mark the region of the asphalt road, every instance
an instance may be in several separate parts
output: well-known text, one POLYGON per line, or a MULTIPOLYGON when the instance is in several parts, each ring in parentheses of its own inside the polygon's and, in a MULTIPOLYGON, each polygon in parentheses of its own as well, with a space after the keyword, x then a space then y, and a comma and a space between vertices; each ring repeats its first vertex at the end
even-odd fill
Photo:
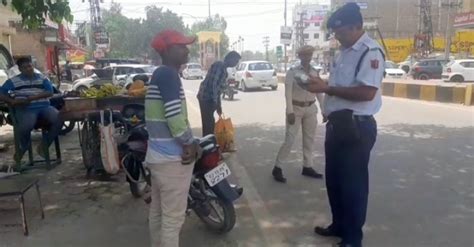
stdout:
MULTIPOLYGON (((391 247, 420 246, 474 246, 474 178, 474 108, 456 105, 431 103, 385 97, 382 111, 376 116, 379 126, 379 134, 370 165, 370 198, 368 216, 365 232, 365 246, 387 246, 391 247)), ((233 173, 231 179, 244 187, 244 196, 236 202, 237 224, 231 232, 223 236, 209 233, 193 213, 188 216, 181 235, 181 247, 224 247, 335 246, 337 240, 314 236, 313 227, 330 223, 330 214, 324 181, 305 178, 300 175, 302 162, 301 137, 298 137, 285 169, 288 181, 285 185, 273 182, 270 173, 278 150, 284 138, 284 89, 281 85, 277 92, 267 89, 237 94, 235 101, 223 101, 224 114, 231 118, 236 128, 236 142, 238 151, 226 157, 233 173)), ((22 237, 21 228, 11 223, 19 220, 15 201, 0 200, 0 247, 21 246, 89 246, 148 246, 147 209, 142 201, 132 199, 122 175, 118 176, 115 182, 98 182, 85 180, 76 134, 72 133, 62 140, 65 158, 64 164, 45 174, 42 183, 42 188, 46 211, 46 219, 41 221, 37 213, 36 198, 33 193, 29 196, 27 209, 30 214, 30 237, 22 237)), ((199 109, 196 95, 200 81, 184 81, 190 119, 195 135, 201 135, 199 109)), ((323 147, 324 125, 319 125, 317 133, 317 143, 314 154, 316 169, 324 171, 324 152, 323 147)), ((9 160, 9 155, 1 154, 0 158, 9 160)), ((9 134, 2 130, 1 136, 9 134)))

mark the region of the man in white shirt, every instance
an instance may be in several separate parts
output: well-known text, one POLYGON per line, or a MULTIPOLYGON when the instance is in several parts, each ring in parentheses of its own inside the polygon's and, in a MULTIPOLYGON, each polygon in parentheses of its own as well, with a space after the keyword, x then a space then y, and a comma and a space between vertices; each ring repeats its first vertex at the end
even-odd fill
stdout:
POLYGON ((316 233, 323 236, 336 236, 342 238, 341 247, 361 247, 363 235, 362 227, 365 223, 368 202, 369 180, 368 166, 371 152, 377 138, 377 124, 373 115, 380 110, 382 102, 381 92, 382 81, 384 74, 384 54, 379 44, 365 33, 363 27, 363 20, 359 6, 355 3, 348 3, 332 14, 327 23, 328 29, 333 31, 341 46, 340 52, 330 68, 330 77, 328 83, 319 78, 312 78, 308 89, 312 92, 326 93, 324 113, 329 119, 327 126, 325 145, 326 167, 326 186, 332 214, 332 224, 325 228, 321 227, 314 228, 316 233))

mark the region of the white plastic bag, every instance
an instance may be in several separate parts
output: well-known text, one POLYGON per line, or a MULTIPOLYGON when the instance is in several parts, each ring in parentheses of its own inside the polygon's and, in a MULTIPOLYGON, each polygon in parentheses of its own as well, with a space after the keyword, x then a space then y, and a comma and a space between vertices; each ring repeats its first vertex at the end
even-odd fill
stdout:
POLYGON ((104 111, 100 111, 100 119, 101 117, 100 128, 101 142, 100 144, 101 158, 104 168, 108 174, 116 174, 120 169, 120 162, 118 153, 118 149, 116 141, 114 137, 115 129, 113 121, 113 112, 109 110, 110 120, 109 124, 105 127, 104 115, 104 111))

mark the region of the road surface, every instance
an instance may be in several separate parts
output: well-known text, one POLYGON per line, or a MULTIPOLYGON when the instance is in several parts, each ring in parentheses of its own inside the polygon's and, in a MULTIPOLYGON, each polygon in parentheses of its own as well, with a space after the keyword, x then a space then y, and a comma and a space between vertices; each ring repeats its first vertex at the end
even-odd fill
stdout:
MULTIPOLYGON (((367 222, 365 229, 365 246, 460 246, 474 246, 474 204, 473 166, 474 156, 474 107, 432 103, 385 97, 382 111, 376 116, 379 126, 379 134, 370 165, 370 198, 367 222)), ((288 179, 288 184, 280 184, 273 181, 270 174, 278 150, 284 138, 284 87, 280 84, 278 91, 262 90, 237 94, 234 102, 223 101, 224 114, 231 118, 236 128, 237 152, 226 158, 233 172, 232 180, 244 186, 244 195, 237 203, 237 223, 235 229, 224 237, 208 232, 193 213, 187 218, 181 237, 183 247, 212 247, 335 246, 337 239, 330 239, 314 236, 313 226, 330 224, 330 214, 324 181, 305 178, 300 175, 302 162, 301 136, 296 142, 284 171, 288 179)), ((63 165, 47 173, 42 183, 43 196, 46 202, 46 219, 40 222, 33 194, 29 200, 31 236, 24 238, 20 228, 10 223, 19 221, 14 202, 0 201, 0 208, 6 204, 9 208, 5 210, 0 209, 0 247, 7 246, 148 246, 147 209, 142 201, 132 199, 122 176, 115 182, 87 181, 84 177, 75 133, 63 138, 63 147, 68 158, 63 165)), ((200 81, 184 81, 190 119, 195 135, 201 135, 198 103, 195 97, 200 81)), ((314 155, 317 170, 324 171, 324 155, 323 147, 324 125, 319 125, 317 133, 317 143, 314 155)))

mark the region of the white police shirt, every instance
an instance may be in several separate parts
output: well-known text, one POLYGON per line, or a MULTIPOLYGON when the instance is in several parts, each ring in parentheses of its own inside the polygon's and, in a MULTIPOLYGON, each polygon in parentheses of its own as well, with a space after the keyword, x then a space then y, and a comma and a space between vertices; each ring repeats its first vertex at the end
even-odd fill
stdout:
POLYGON ((382 103, 381 95, 383 77, 384 73, 385 65, 383 56, 381 52, 379 44, 364 33, 358 41, 350 48, 342 49, 331 66, 330 71, 329 86, 338 87, 344 87, 369 86, 374 87, 378 89, 374 98, 370 101, 351 101, 335 96, 326 95, 325 100, 324 114, 327 116, 333 112, 344 109, 350 109, 354 111, 354 115, 374 115, 380 110, 382 103), (356 68, 360 58, 367 49, 369 50, 361 62, 360 69, 356 78, 356 68))

